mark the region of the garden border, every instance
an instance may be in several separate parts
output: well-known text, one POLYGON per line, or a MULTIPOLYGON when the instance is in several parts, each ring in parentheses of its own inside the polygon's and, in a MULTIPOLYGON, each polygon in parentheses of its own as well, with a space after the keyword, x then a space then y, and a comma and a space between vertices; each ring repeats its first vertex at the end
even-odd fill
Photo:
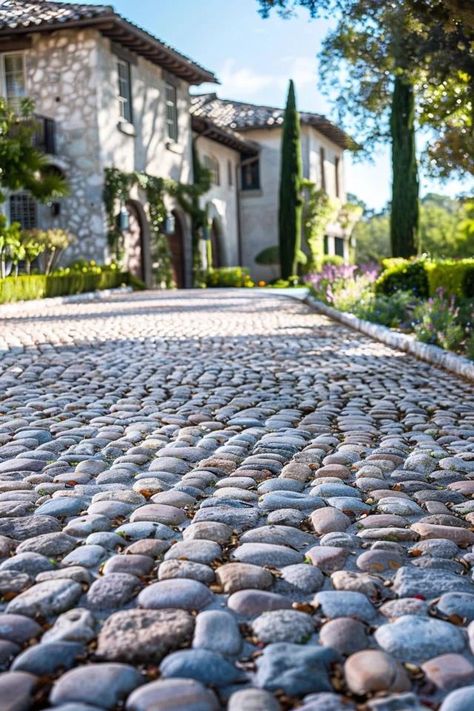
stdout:
POLYGON ((411 354, 418 358, 474 382, 474 363, 463 357, 444 350, 436 346, 423 343, 417 340, 411 335, 394 332, 390 328, 358 318, 353 314, 339 311, 316 299, 312 295, 307 295, 303 302, 313 309, 353 329, 363 333, 392 347, 411 354))

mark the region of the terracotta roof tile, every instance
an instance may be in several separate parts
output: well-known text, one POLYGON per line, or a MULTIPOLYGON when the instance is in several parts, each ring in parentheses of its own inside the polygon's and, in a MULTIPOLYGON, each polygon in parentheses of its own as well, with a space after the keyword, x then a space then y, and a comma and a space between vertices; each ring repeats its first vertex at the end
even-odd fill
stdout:
MULTIPOLYGON (((284 118, 284 109, 235 101, 218 98, 215 93, 199 95, 192 97, 192 115, 208 118, 218 125, 226 127, 238 132, 259 128, 271 128, 281 126, 284 118)), ((352 140, 345 132, 322 115, 308 112, 300 112, 301 123, 312 126, 342 148, 348 148, 353 146, 352 140)))

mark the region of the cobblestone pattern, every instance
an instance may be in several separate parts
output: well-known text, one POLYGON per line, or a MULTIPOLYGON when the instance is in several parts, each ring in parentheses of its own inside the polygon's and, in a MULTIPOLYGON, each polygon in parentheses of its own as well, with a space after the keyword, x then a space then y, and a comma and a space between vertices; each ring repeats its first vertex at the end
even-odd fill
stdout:
POLYGON ((0 329, 0 704, 2 711, 54 708, 58 711, 151 711, 278 710, 298 707, 304 711, 407 711, 414 710, 471 711, 474 707, 474 588, 471 569, 474 562, 474 416, 472 388, 467 382, 341 326, 296 301, 241 291, 122 294, 97 303, 25 306, 22 314, 4 311, 0 329))

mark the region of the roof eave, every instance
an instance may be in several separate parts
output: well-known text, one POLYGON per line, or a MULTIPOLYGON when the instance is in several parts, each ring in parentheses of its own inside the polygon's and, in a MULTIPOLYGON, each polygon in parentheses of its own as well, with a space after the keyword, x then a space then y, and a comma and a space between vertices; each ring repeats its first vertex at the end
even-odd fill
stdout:
POLYGON ((250 157, 258 154, 260 148, 252 142, 246 141, 238 136, 220 127, 209 119, 198 116, 192 116, 191 121, 193 131, 199 135, 204 135, 208 138, 237 151, 241 154, 250 157))
POLYGON ((191 84, 214 83, 219 83, 214 74, 180 55, 148 34, 148 33, 112 12, 103 14, 97 17, 79 19, 61 22, 44 23, 36 25, 21 26, 14 28, 4 27, 0 29, 0 48, 2 38, 27 34, 51 32, 63 29, 70 29, 92 27, 100 31, 105 36, 110 38, 167 70, 191 84))
MULTIPOLYGON (((316 130, 344 150, 360 150, 361 147, 349 136, 347 134, 337 127, 332 128, 334 132, 326 130, 310 121, 306 121, 302 120, 302 124, 310 126, 316 130)), ((266 130, 283 129, 283 124, 276 124, 269 125, 265 123, 258 124, 243 126, 239 126, 232 129, 240 133, 249 132, 253 130, 266 130)))

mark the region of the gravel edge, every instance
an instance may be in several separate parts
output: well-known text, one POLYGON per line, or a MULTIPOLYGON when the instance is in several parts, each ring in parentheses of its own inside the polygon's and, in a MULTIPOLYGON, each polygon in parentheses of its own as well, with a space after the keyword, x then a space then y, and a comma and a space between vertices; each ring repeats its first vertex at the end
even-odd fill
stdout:
POLYGON ((313 309, 353 329, 363 333, 392 347, 411 354, 420 359, 470 380, 474 382, 474 363, 464 357, 446 351, 436 346, 423 343, 416 340, 412 335, 397 333, 387 327, 363 320, 349 313, 339 311, 308 295, 303 301, 313 309))

